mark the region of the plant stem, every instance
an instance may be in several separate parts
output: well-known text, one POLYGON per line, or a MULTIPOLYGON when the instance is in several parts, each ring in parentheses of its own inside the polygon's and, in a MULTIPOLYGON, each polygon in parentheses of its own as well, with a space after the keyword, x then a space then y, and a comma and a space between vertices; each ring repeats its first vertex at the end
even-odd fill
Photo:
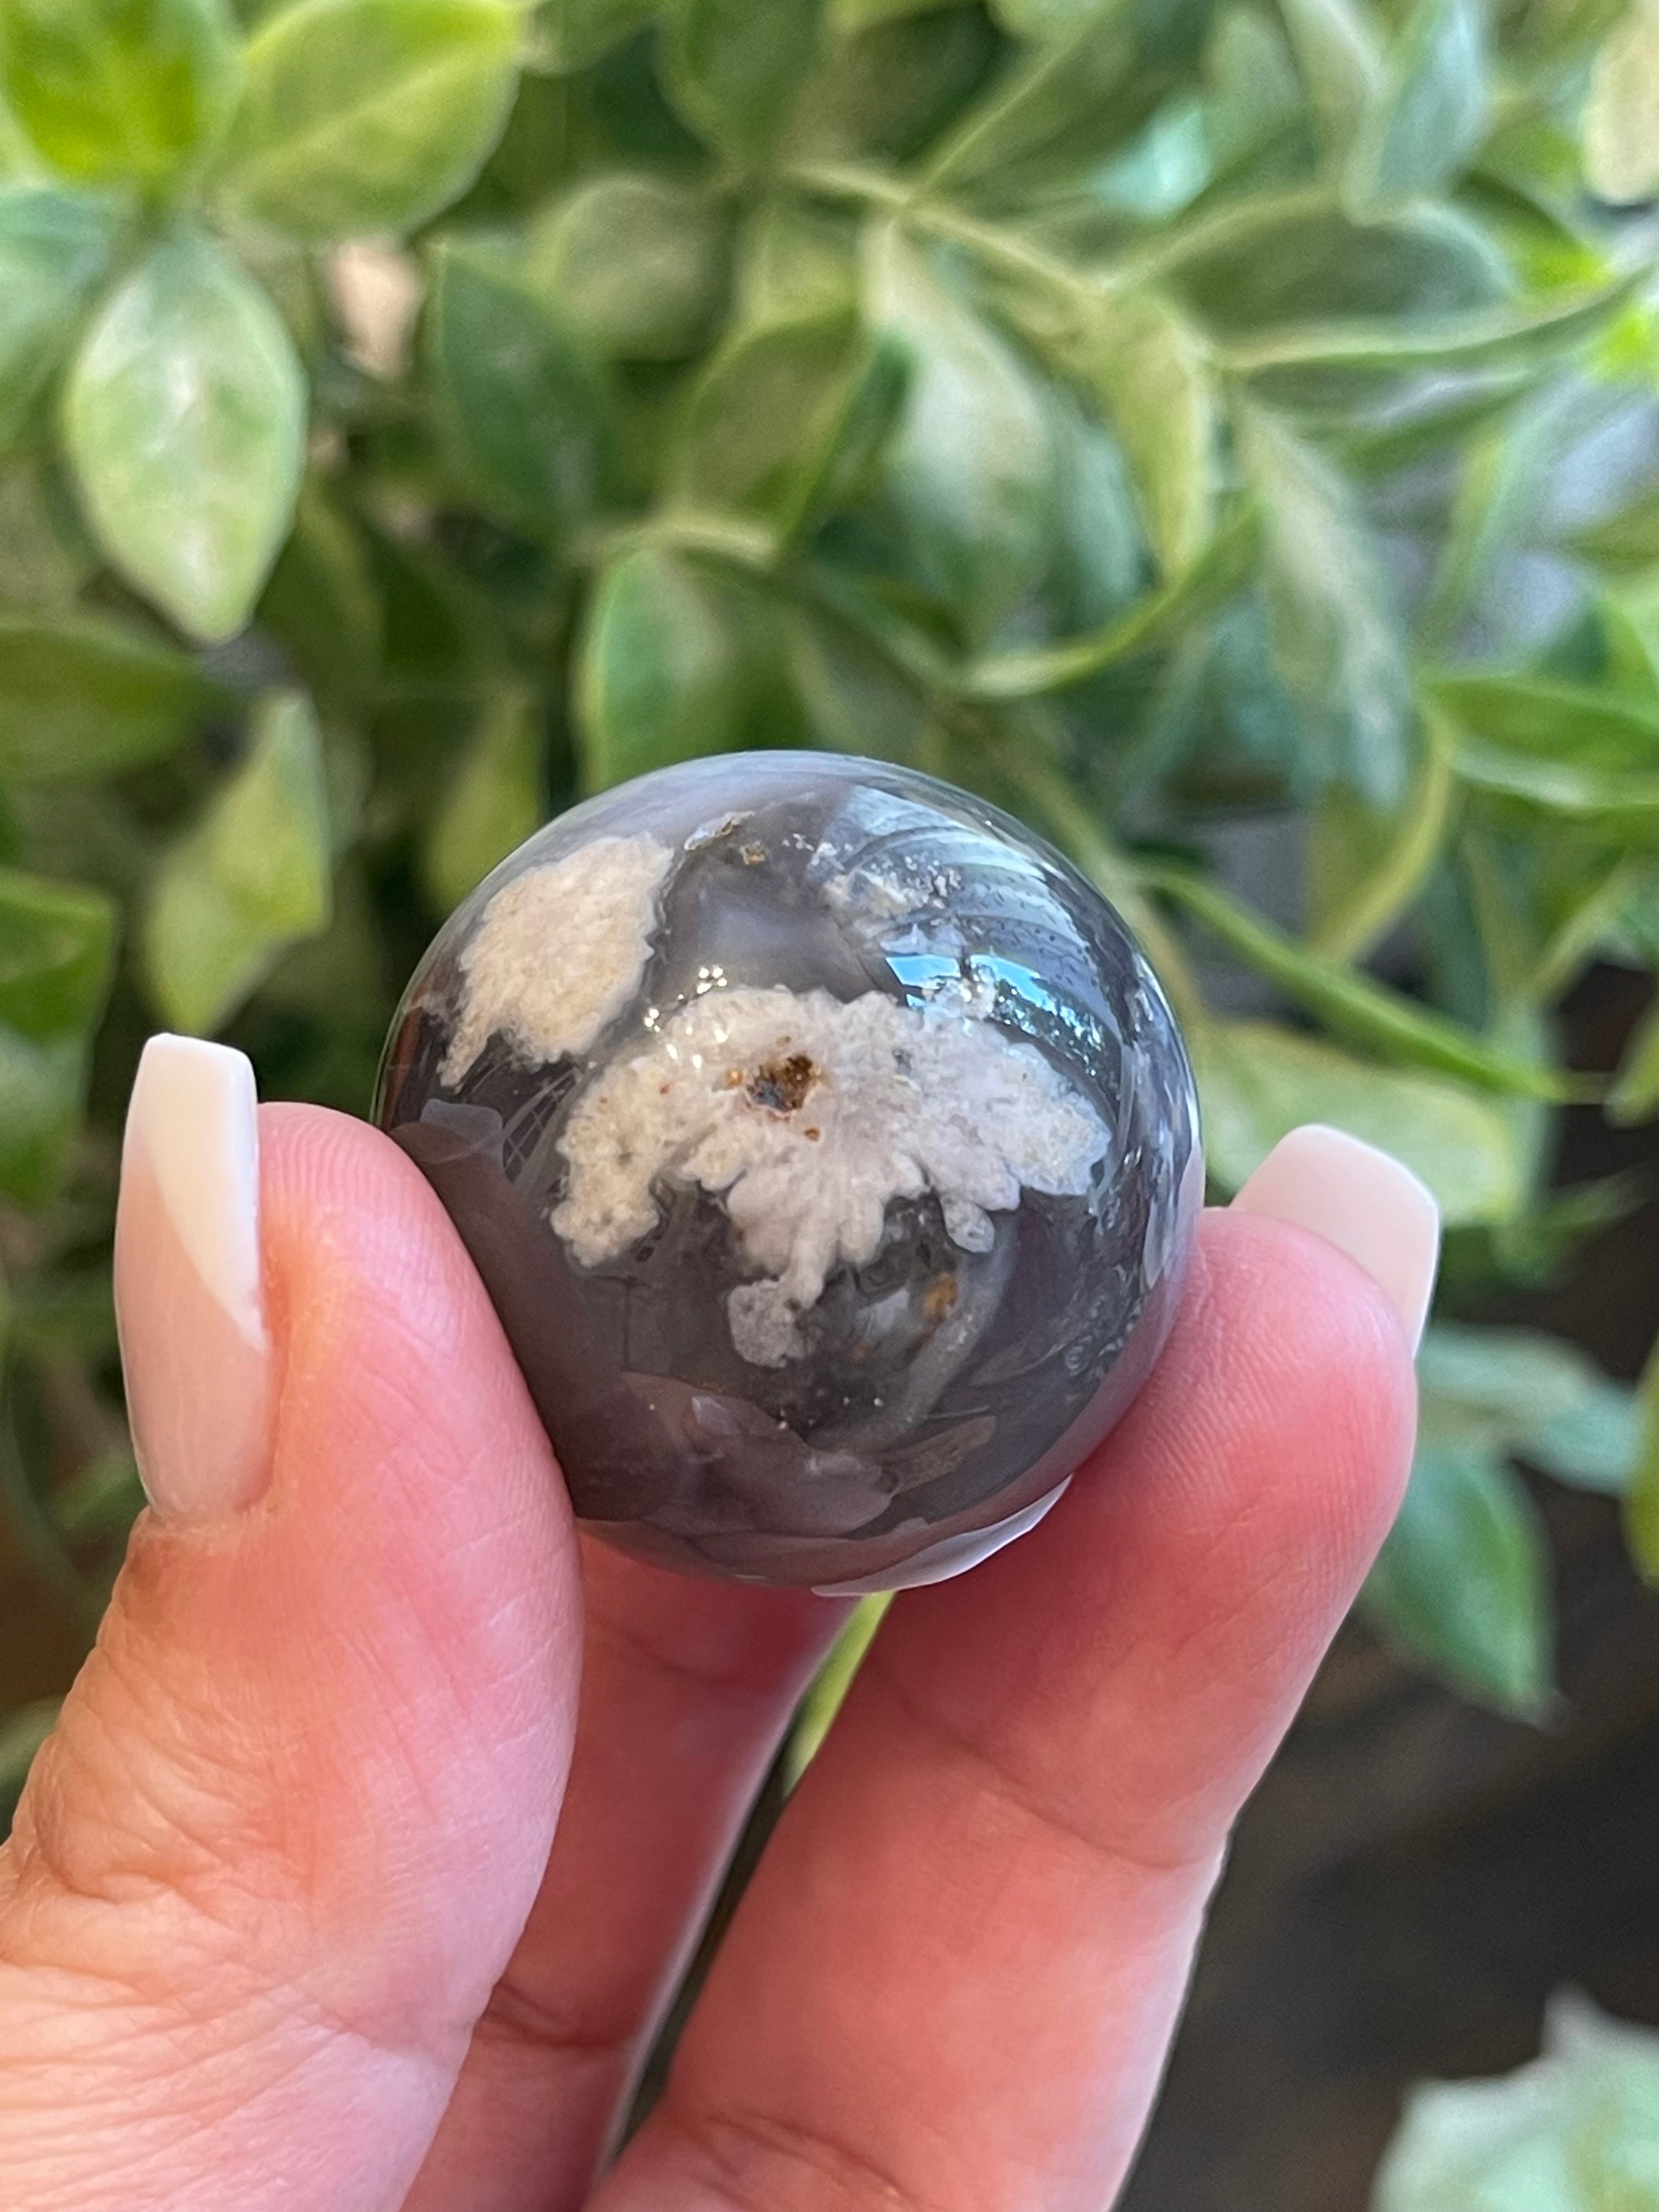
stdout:
POLYGON ((1627 856, 1614 866, 1590 893, 1566 916, 1545 947, 1528 981, 1524 995, 1540 1005, 1553 1001, 1567 987, 1601 937, 1616 918, 1622 905, 1640 885, 1645 868, 1634 857, 1627 856))
POLYGON ((1159 276, 1188 261, 1272 234, 1289 219, 1330 208, 1335 204, 1331 186, 1323 183, 1288 188, 1285 192, 1213 207, 1202 205, 1183 220, 1170 223, 1154 240, 1124 253, 1101 269, 1100 281, 1115 284, 1138 283, 1159 276))
POLYGON ((719 559, 747 573, 769 573, 776 564, 781 549, 776 533, 764 525, 746 523, 732 517, 668 507, 607 526, 596 526, 582 535, 574 549, 578 566, 600 568, 622 553, 641 547, 652 546, 719 559))
POLYGON ((1029 748, 1010 747, 999 762, 999 769, 1045 830, 1118 910, 1139 939, 1180 1022, 1194 1030, 1208 1018, 1203 994, 1182 947, 1140 887, 1133 861, 1090 816, 1077 793, 1053 767, 1035 757, 1029 748))
POLYGON ((1142 883, 1172 897, 1255 970, 1335 1031, 1400 1060, 1439 1070, 1480 1088, 1511 1096, 1564 1103, 1600 1101, 1604 1085, 1520 1057, 1357 969, 1317 955, 1189 867, 1160 862, 1146 865, 1139 872, 1142 883))
POLYGON ((1401 806, 1397 831, 1373 868, 1350 896, 1309 938, 1310 949, 1325 959, 1352 963, 1364 958, 1416 897, 1444 844, 1458 788, 1443 720, 1431 709, 1425 722, 1428 749, 1421 775, 1401 806))
POLYGON ((1073 264, 1042 251, 1009 229, 970 216, 949 203, 933 199, 919 188, 857 165, 807 164, 788 171, 788 180, 804 191, 825 198, 847 199, 885 211, 942 240, 965 246, 983 262, 1036 283, 1065 298, 1075 308, 1085 313, 1103 286, 1073 264))

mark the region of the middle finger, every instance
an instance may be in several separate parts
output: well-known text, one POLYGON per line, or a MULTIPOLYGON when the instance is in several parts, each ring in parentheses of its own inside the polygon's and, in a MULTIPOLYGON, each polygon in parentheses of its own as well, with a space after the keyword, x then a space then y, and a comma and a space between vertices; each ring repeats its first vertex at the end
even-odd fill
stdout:
POLYGON ((586 2200, 609 2137, 690 1954, 746 1814, 796 1704, 849 1607, 805 1591, 714 1583, 669 1574, 584 1541, 587 1635, 576 1747, 568 1789, 546 1876, 509 1967, 477 2028, 453 2097, 405 2212, 571 2212, 586 2200))

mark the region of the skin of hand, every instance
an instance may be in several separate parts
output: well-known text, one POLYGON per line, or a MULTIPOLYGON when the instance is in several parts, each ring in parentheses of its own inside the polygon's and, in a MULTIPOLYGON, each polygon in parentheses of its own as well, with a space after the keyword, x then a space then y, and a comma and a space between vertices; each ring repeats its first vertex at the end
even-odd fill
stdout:
POLYGON ((12 2212, 1100 2212, 1120 2186, 1155 2092, 1227 1838, 1382 1540, 1407 1475, 1415 1413, 1412 1358, 1436 1263, 1433 1201, 1396 1163, 1329 1130, 1288 1137, 1229 1210, 1206 1213, 1175 1335, 1129 1415, 1038 1529, 965 1577, 896 1601, 825 1747, 792 1798, 722 1949, 654 2116, 608 2168, 610 2137, 755 1790, 846 1607, 806 1593, 684 1581, 580 1541, 543 1431, 461 1243, 411 1163, 371 1127, 312 1108, 256 1106, 248 1064, 223 1048, 160 1038, 148 1048, 129 1121, 117 1255, 118 1299, 135 1434, 149 1498, 97 1644, 31 1775, 0 1869, 0 2202, 12 2212))

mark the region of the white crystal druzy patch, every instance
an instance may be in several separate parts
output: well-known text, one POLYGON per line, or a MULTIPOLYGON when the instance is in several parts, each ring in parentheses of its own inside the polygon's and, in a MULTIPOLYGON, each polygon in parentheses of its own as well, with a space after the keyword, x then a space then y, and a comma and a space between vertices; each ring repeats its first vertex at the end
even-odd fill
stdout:
POLYGON ((865 1264, 879 1248, 890 1200, 937 1194, 952 1239, 965 1251, 985 1250, 993 1238, 989 1215, 1018 1207, 1023 1189, 1081 1197, 1110 1142, 1096 1109, 1033 1047, 951 1009, 905 1005, 874 992, 845 1002, 825 992, 736 988, 690 1001, 641 1050, 624 1054, 594 1078, 573 1109, 559 1145, 570 1169, 568 1193, 552 1214, 553 1227, 584 1265, 597 1266, 622 1255, 658 1221, 653 1185, 665 1179, 723 1194, 743 1257, 766 1282, 734 1292, 729 1310, 737 1349, 757 1364, 778 1364, 795 1349, 793 1316, 815 1304, 837 1263, 865 1264))
POLYGON ((506 1035, 518 1055, 532 1063, 553 1061, 589 1049, 639 988, 659 917, 659 896, 675 856, 668 847, 649 836, 601 838, 561 860, 517 875, 490 899, 475 933, 459 955, 465 989, 461 1012, 440 1072, 451 1087, 464 1079, 494 1033, 506 1035))

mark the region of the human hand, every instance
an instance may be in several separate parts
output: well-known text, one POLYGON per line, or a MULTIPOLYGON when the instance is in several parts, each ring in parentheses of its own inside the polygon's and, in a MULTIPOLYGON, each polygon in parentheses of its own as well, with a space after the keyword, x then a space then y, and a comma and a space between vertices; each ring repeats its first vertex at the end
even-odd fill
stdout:
POLYGON ((683 1581, 578 1541, 548 1445, 481 1286, 437 1201, 398 1148, 367 1126, 304 1107, 256 1109, 246 1063, 222 1048, 158 1041, 145 1058, 130 1128, 116 1271, 130 1398, 149 1497, 99 1642, 32 1774, 0 1869, 0 2204, 24 2212, 1101 2212, 1121 2180, 1153 2095, 1226 1838, 1389 1525, 1410 1462, 1413 1346, 1434 1266, 1433 1207, 1403 1170, 1329 1132, 1287 1139, 1232 1210, 1206 1214, 1176 1334, 1131 1413, 1038 1529, 966 1578, 901 1597, 744 1899, 653 2117, 600 2182, 594 2172, 759 1778, 846 1607, 806 1593, 683 1581))

